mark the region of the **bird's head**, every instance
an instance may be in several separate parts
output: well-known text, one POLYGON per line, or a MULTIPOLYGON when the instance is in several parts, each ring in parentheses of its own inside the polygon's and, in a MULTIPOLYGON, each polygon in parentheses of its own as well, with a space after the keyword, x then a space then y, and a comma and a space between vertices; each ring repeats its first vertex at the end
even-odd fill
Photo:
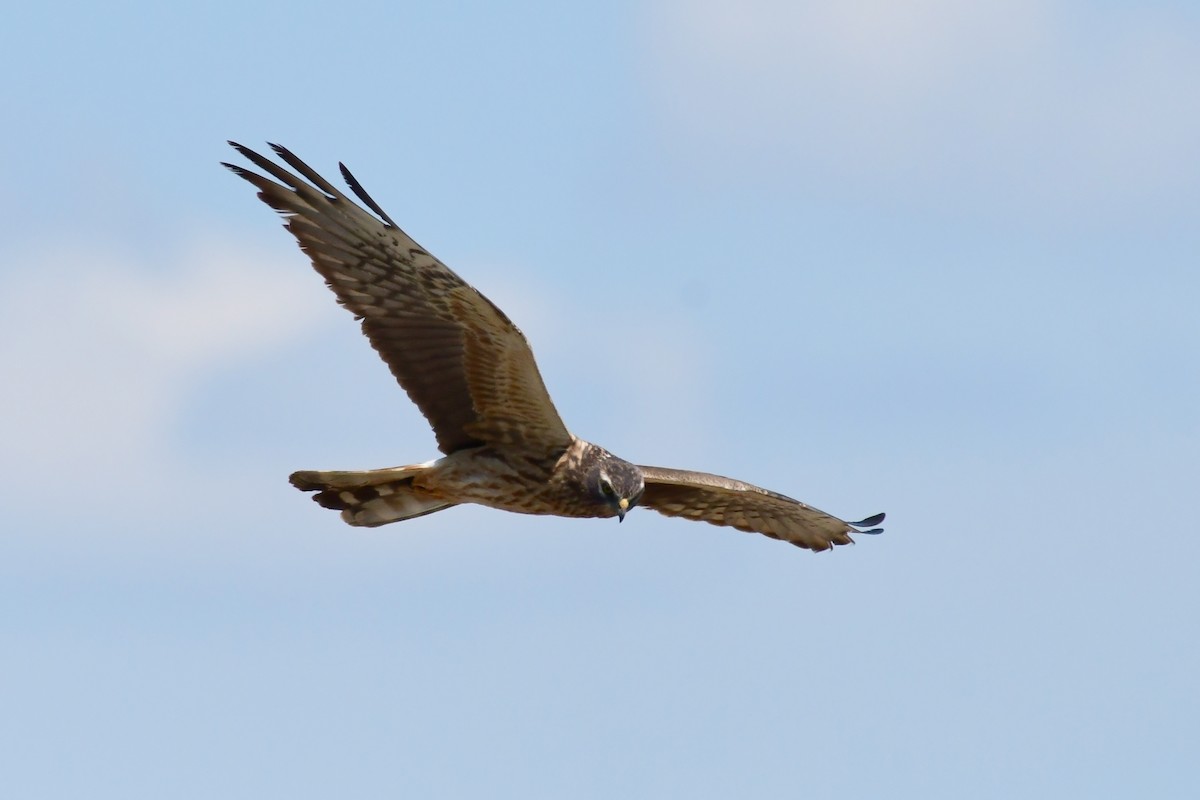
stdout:
POLYGON ((610 507, 622 522, 627 511, 638 504, 644 490, 644 479, 640 469, 635 465, 614 457, 600 460, 588 473, 588 488, 598 501, 610 507))

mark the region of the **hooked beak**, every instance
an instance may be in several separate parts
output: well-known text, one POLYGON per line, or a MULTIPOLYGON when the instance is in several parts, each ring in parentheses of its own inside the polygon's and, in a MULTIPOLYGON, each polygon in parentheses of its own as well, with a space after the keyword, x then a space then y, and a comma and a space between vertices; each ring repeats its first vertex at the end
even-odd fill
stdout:
POLYGON ((622 522, 629 508, 629 500, 626 498, 621 498, 618 503, 618 512, 619 522, 622 522))

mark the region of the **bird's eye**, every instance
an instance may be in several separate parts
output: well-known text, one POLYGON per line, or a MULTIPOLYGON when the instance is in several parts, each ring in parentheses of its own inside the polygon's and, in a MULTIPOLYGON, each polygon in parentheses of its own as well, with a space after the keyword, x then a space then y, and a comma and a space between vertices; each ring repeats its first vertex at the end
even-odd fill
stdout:
POLYGON ((603 495, 608 496, 613 496, 614 492, 613 488, 609 482, 603 478, 600 482, 600 488, 603 495))

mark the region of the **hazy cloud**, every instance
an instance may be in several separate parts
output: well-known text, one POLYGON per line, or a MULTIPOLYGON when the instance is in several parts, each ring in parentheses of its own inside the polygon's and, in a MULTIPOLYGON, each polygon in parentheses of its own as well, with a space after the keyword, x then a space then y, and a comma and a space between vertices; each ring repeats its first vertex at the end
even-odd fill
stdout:
POLYGON ((168 451, 169 431, 188 390, 218 365, 259 357, 313 322, 320 295, 303 284, 313 278, 302 270, 282 268, 244 245, 210 243, 195 247, 170 268, 153 270, 112 253, 68 247, 19 257, 20 267, 0 277, 0 359, 7 377, 0 395, 0 435, 4 455, 0 462, 0 491, 29 500, 44 491, 62 495, 54 476, 71 475, 76 498, 106 491, 116 481, 154 486, 178 456, 168 451))
POLYGON ((841 180, 894 179, 896 193, 932 188, 1004 195, 1034 209, 1058 208, 1073 214, 1076 206, 1138 208, 1147 198, 1193 186, 1200 174, 1194 143, 1200 140, 1200 110, 1190 100, 1194 75, 1200 74, 1200 20, 1162 8, 1098 8, 1048 0, 962 2, 935 0, 788 3, 777 0, 663 2, 656 7, 651 44, 662 120, 685 156, 709 159, 721 155, 715 168, 774 173, 782 167, 841 180))

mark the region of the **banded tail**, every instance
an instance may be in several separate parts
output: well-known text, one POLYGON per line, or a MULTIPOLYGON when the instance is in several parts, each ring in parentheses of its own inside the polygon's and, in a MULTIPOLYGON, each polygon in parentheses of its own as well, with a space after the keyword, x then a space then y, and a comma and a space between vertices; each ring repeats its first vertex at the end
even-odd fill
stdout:
POLYGON ((428 497, 412 487, 413 478, 428 469, 432 464, 408 466, 362 471, 296 471, 289 477, 290 484, 303 491, 315 491, 314 500, 323 507, 340 511, 344 521, 352 526, 375 527, 397 521, 415 518, 453 506, 453 503, 428 497))

